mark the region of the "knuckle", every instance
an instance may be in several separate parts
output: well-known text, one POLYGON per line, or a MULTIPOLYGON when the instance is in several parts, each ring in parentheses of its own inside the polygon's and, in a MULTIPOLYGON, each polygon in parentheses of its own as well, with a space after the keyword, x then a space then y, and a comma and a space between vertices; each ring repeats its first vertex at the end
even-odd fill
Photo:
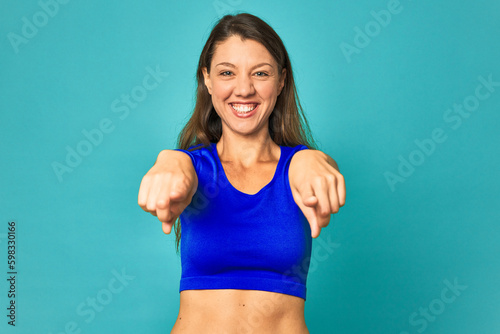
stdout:
POLYGON ((155 203, 153 202, 148 202, 146 206, 147 210, 150 211, 155 211, 155 203))
POLYGON ((324 175, 316 175, 314 178, 315 181, 319 182, 324 181, 324 175))
POLYGON ((322 178, 322 182, 326 184, 330 183, 330 182, 334 181, 335 178, 334 177, 332 174, 326 173, 327 174, 323 174, 321 180, 322 178))

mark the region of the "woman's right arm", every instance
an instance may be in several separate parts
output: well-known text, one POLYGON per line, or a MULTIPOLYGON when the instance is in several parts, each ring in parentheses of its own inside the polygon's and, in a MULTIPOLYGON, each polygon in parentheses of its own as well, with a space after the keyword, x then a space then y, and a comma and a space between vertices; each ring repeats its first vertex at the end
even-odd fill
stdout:
POLYGON ((198 184, 198 178, 192 161, 189 155, 181 151, 169 150, 164 150, 160 152, 154 165, 146 174, 141 181, 138 198, 138 204, 144 211, 149 212, 157 217, 162 223, 162 228, 165 234, 169 234, 175 221, 191 201, 196 191, 198 184))

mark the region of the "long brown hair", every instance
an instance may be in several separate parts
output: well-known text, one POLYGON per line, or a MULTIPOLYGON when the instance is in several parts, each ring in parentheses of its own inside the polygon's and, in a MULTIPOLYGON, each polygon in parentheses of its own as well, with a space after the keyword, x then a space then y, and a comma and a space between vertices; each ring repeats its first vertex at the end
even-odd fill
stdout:
MULTIPOLYGON (((200 144, 196 149, 209 146, 211 142, 218 142, 222 134, 222 123, 213 106, 210 93, 204 83, 203 68, 206 67, 209 74, 212 59, 218 44, 222 43, 232 36, 239 36, 244 40, 249 39, 261 43, 269 52, 278 64, 278 73, 282 73, 282 68, 286 69, 285 83, 281 93, 277 98, 275 107, 269 118, 269 134, 274 143, 281 146, 289 146, 304 145, 311 149, 316 149, 316 145, 312 136, 309 126, 302 109, 297 93, 290 60, 284 44, 276 32, 263 20, 253 15, 246 13, 242 13, 235 15, 227 15, 221 18, 213 28, 200 56, 197 73, 196 103, 191 117, 178 136, 177 148, 187 150, 192 146, 200 144)), ((176 236, 175 246, 178 254, 181 235, 181 226, 178 218, 173 226, 176 236)))

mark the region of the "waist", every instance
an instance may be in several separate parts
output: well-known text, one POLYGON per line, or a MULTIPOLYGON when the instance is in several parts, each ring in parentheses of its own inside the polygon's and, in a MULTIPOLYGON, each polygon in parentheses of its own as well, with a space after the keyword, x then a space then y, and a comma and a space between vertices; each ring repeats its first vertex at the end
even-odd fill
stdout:
POLYGON ((183 333, 187 334, 196 333, 238 334, 242 333, 281 334, 309 334, 305 323, 304 312, 304 299, 295 296, 265 291, 253 290, 221 289, 210 289, 208 290, 185 290, 180 292, 180 305, 179 314, 171 333, 183 333))

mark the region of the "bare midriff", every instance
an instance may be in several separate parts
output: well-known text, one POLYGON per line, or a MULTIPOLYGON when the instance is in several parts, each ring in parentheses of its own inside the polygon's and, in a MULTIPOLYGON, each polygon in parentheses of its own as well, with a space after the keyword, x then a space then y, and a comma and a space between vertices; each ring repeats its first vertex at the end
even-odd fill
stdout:
POLYGON ((310 334, 305 323, 304 312, 305 300, 299 297, 272 292, 253 290, 219 289, 210 289, 206 290, 184 290, 180 292, 180 309, 171 334, 248 334, 252 333, 267 334, 310 334))

